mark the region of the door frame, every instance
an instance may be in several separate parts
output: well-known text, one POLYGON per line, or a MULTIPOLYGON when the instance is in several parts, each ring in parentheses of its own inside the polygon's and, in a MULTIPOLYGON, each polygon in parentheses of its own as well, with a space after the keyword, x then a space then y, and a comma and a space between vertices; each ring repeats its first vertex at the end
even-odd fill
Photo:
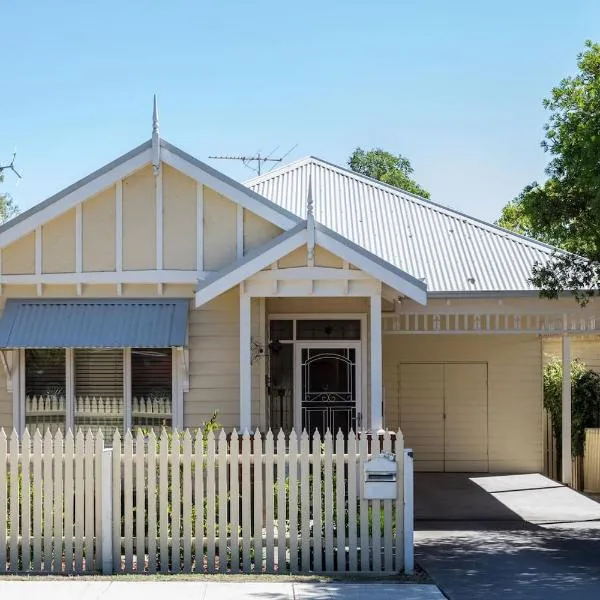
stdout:
POLYGON ((320 312, 310 313, 282 313, 272 312, 267 314, 266 322, 265 339, 269 341, 270 320, 294 320, 294 341, 281 341, 294 345, 293 387, 294 401, 294 428, 297 434, 301 434, 301 402, 300 404, 297 384, 300 373, 298 369, 297 348, 299 344, 323 343, 328 347, 335 343, 339 347, 344 347, 344 344, 357 344, 360 357, 360 367, 357 374, 357 417, 360 413, 360 425, 357 424, 356 430, 366 429, 370 423, 368 413, 368 389, 369 375, 368 371, 363 372, 363 363, 369 369, 370 332, 367 326, 368 318, 368 313, 364 312, 358 313, 324 313, 320 312), (296 326, 295 321, 302 320, 314 320, 360 320, 360 340, 353 341, 343 340, 318 340, 296 341, 296 326), (364 363, 361 358, 367 357, 364 363))
MULTIPOLYGON (((356 353, 355 368, 355 378, 356 386, 355 399, 357 420, 362 420, 363 411, 362 402, 362 351, 362 340, 355 341, 339 340, 331 339, 333 340, 303 341, 296 341, 294 344, 294 417, 293 421, 295 431, 299 434, 303 431, 302 422, 302 350, 316 348, 349 349, 354 349, 356 353)), ((357 423, 355 429, 360 428, 357 423)), ((335 436, 335 432, 331 432, 332 436, 335 436)), ((321 431, 321 436, 325 433, 321 431)))

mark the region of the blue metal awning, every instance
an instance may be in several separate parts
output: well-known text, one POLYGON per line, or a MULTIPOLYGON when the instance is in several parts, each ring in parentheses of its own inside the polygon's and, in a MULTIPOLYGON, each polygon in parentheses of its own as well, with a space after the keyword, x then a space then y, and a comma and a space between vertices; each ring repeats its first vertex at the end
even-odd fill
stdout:
POLYGON ((47 299, 38 300, 20 299, 8 299, 0 323, 0 348, 113 348, 136 347, 176 347, 185 345, 187 329, 189 299, 47 299))

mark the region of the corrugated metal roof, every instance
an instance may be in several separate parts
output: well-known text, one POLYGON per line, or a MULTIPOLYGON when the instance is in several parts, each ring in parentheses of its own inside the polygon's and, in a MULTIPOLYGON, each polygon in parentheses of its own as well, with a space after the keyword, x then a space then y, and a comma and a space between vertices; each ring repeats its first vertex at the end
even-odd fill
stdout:
POLYGON ((0 348, 101 348, 148 347, 175 347, 185 345, 189 304, 189 299, 140 300, 124 299, 96 300, 92 299, 54 299, 32 300, 8 299, 0 323, 0 348))
POLYGON ((308 157, 246 182, 248 187, 298 216, 305 218, 308 184, 311 180, 315 219, 334 231, 427 284, 428 292, 495 292, 532 290, 528 282, 534 262, 547 260, 554 249, 542 243, 510 232, 314 157, 308 157))

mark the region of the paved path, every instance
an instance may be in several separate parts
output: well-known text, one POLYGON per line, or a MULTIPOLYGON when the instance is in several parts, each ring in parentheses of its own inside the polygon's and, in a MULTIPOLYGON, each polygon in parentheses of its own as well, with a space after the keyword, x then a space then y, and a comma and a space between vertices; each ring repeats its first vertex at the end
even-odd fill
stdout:
MULTIPOLYGON (((444 492, 444 478, 440 478, 441 488, 421 504, 421 516, 427 518, 417 522, 416 543, 416 559, 428 572, 450 600, 521 600, 598 600, 600 596, 600 504, 540 475, 524 475, 500 477, 463 477, 463 482, 456 476, 447 478, 444 492)), ((424 488, 431 489, 430 482, 426 479, 424 488)))
POLYGON ((181 600, 364 600, 443 600, 444 596, 439 591, 436 586, 415 584, 341 583, 331 583, 259 582, 255 581, 230 583, 222 582, 185 582, 171 581, 151 582, 87 581, 18 581, 0 580, 0 599, 9 600, 26 598, 50 600, 162 600, 169 598, 181 600))

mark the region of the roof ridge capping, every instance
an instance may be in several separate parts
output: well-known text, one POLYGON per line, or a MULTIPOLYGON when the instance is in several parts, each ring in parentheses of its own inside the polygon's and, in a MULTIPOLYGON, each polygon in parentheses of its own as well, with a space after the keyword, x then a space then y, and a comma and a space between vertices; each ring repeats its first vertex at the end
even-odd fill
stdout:
POLYGON ((243 183, 248 186, 252 187, 284 173, 311 163, 337 172, 342 176, 349 177, 366 185, 370 185, 388 192, 398 197, 402 197, 406 200, 414 202, 428 209, 437 211, 451 218, 462 221, 470 221, 473 226, 516 243, 520 243, 546 251, 563 253, 567 251, 560 248, 525 235, 514 232, 493 223, 488 222, 453 208, 441 204, 413 193, 351 170, 313 155, 309 155, 277 168, 263 175, 255 177, 243 183))

